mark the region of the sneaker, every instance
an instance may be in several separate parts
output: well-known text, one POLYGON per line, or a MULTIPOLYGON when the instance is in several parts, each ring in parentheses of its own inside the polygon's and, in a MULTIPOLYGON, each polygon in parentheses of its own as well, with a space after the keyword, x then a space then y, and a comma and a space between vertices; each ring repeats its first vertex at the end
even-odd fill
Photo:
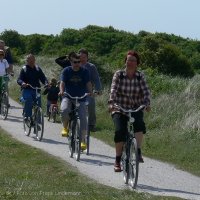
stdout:
POLYGON ((63 138, 64 137, 68 137, 69 131, 67 128, 63 128, 61 132, 63 138))
POLYGON ((81 150, 83 151, 87 149, 86 143, 82 142, 81 143, 81 150))
POLYGON ((115 162, 114 167, 114 171, 117 172, 121 172, 122 171, 120 163, 115 162))
POLYGON ((139 156, 138 154, 138 159, 139 163, 144 163, 144 161, 141 154, 139 156))

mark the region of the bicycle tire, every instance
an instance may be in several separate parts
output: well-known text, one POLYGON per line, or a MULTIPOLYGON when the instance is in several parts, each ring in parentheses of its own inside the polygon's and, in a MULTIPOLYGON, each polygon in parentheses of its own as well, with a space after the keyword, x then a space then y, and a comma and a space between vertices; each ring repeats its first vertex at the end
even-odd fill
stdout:
POLYGON ((58 111, 53 111, 52 114, 53 123, 57 122, 56 121, 56 117, 57 113, 56 112, 58 111))
POLYGON ((123 177, 125 184, 128 184, 129 176, 129 168, 128 162, 129 158, 128 160, 129 155, 127 154, 129 154, 127 150, 128 146, 127 148, 127 144, 124 144, 123 149, 121 160, 122 167, 123 171, 123 177))
POLYGON ((8 93, 4 91, 2 94, 1 101, 1 116, 3 120, 6 120, 7 119, 9 106, 8 105, 8 93))
POLYGON ((24 112, 23 115, 23 124, 24 132, 26 136, 29 136, 31 132, 31 123, 30 119, 27 119, 25 122, 24 112))
POLYGON ((75 159, 78 161, 80 160, 81 148, 81 138, 80 123, 80 119, 77 119, 76 122, 75 129, 75 133, 74 137, 75 141, 75 153, 74 151, 75 155, 75 159))
POLYGON ((138 152, 137 147, 137 143, 135 138, 134 137, 130 143, 130 148, 129 165, 129 179, 131 187, 135 189, 137 185, 138 179, 139 169, 138 152))
POLYGON ((68 140, 69 150, 69 154, 72 159, 73 156, 75 143, 74 138, 75 133, 73 132, 75 132, 74 125, 74 121, 70 121, 69 124, 69 135, 68 140))
POLYGON ((88 125, 88 127, 86 139, 87 142, 85 143, 87 144, 86 155, 89 155, 90 149, 90 130, 88 125))
POLYGON ((43 137, 44 129, 44 117, 42 109, 43 108, 37 107, 36 111, 35 109, 34 124, 34 131, 36 135, 36 139, 39 141, 41 141, 43 137))

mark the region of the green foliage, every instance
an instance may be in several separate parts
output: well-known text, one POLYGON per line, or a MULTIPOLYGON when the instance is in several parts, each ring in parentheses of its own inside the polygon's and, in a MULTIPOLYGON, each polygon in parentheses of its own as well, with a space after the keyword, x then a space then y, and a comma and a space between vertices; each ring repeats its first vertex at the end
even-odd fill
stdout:
MULTIPOLYGON (((138 34, 117 30, 111 26, 107 27, 103 27, 92 25, 88 26, 78 30, 70 28, 63 29, 59 35, 45 35, 35 34, 24 36, 13 30, 6 30, 0 34, 1 38, 5 40, 6 44, 11 47, 11 49, 16 57, 18 57, 31 52, 35 54, 54 56, 60 55, 59 56, 68 54, 71 51, 77 51, 81 48, 87 48, 90 53, 95 56, 98 60, 100 70, 103 76, 108 72, 104 69, 109 65, 110 71, 113 71, 124 66, 124 58, 128 50, 133 49, 137 50, 141 56, 142 66, 143 69, 150 68, 157 69, 159 72, 175 76, 183 76, 185 77, 194 75, 194 70, 198 73, 200 46, 200 42, 195 40, 185 39, 179 36, 172 34, 170 35, 166 33, 157 33, 153 34, 142 30, 138 34)), ((13 59, 18 62, 18 58, 13 59)), ((106 81, 107 79, 109 76, 106 76, 106 81)))
POLYGON ((158 61, 159 65, 157 66, 159 71, 167 74, 185 76, 185 77, 194 75, 194 72, 188 60, 184 55, 180 54, 180 52, 175 46, 168 44, 161 47, 163 48, 159 50, 158 55, 158 61))

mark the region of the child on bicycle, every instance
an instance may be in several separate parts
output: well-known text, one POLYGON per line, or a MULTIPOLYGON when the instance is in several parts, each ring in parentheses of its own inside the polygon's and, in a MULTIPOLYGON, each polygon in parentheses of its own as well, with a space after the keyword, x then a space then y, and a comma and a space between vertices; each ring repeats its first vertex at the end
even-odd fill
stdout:
POLYGON ((4 79, 4 77, 7 73, 7 71, 9 67, 9 65, 6 59, 4 59, 4 51, 0 49, 0 95, 2 92, 2 87, 4 79))
MULTIPOLYGON (((128 132, 127 126, 128 118, 127 114, 122 112, 121 110, 114 107, 114 103, 126 109, 133 109, 137 108, 141 105, 146 105, 146 110, 150 112, 150 91, 146 81, 143 73, 137 70, 137 67, 140 63, 140 59, 138 53, 134 51, 129 51, 125 58, 125 69, 116 71, 114 75, 112 80, 110 96, 108 101, 109 105, 109 110, 111 113, 115 128, 115 135, 114 139, 116 151, 116 158, 114 168, 114 172, 121 172, 121 165, 120 165, 123 148, 124 143, 126 140, 126 136, 128 132)), ((141 151, 141 147, 143 138, 143 134, 145 134, 146 130, 144 121, 143 116, 143 111, 138 111, 134 117, 135 118, 134 127, 135 137, 137 141, 138 147, 138 156, 139 162, 144 162, 142 156, 141 151)))
POLYGON ((57 105, 57 104, 59 97, 59 86, 57 84, 57 80, 54 78, 52 78, 48 87, 44 90, 43 94, 46 95, 47 95, 47 101, 46 110, 47 108, 46 113, 46 115, 49 116, 50 114, 51 104, 57 105))

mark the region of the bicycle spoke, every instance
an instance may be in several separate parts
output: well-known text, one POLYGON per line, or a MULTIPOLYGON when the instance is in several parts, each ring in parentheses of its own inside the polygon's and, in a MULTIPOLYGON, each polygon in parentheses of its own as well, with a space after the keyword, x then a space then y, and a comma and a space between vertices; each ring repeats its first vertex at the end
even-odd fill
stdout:
POLYGON ((81 146, 81 141, 80 126, 80 121, 79 118, 76 122, 75 131, 75 157, 78 162, 80 160, 81 146))
POLYGON ((74 149, 74 129, 72 123, 73 122, 69 122, 70 124, 68 141, 69 147, 69 151, 70 157, 73 157, 74 149))
POLYGON ((31 131, 31 122, 30 118, 28 119, 27 120, 24 116, 23 118, 23 122, 24 132, 26 136, 29 136, 31 131))
POLYGON ((44 118, 42 110, 39 106, 37 110, 36 109, 35 124, 34 129, 36 136, 37 140, 40 141, 41 141, 43 137, 44 127, 44 118))
POLYGON ((3 120, 5 120, 7 118, 8 112, 8 96, 7 92, 3 92, 1 99, 1 115, 3 120))
POLYGON ((130 176, 129 176, 131 187, 136 188, 138 179, 139 168, 138 155, 137 148, 137 144, 135 138, 133 138, 133 140, 130 145, 130 151, 129 166, 130 176))
POLYGON ((128 184, 128 175, 129 171, 128 164, 128 158, 126 152, 127 152, 126 147, 126 145, 124 145, 123 150, 121 161, 122 166, 123 170, 123 176, 125 184, 128 184))

